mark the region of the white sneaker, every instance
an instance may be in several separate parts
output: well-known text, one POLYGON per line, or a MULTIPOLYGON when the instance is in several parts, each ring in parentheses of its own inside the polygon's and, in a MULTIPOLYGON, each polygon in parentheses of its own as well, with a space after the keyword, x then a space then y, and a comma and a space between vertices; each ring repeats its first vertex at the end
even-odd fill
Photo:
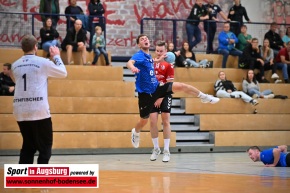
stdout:
POLYGON ((272 73, 271 79, 279 79, 279 77, 275 72, 273 75, 272 73))
POLYGON ((153 161, 157 160, 158 157, 161 152, 160 148, 156 148, 152 150, 152 154, 150 158, 151 161, 153 161))
POLYGON ((278 79, 277 80, 276 79, 274 83, 276 83, 274 84, 280 83, 283 81, 279 79, 278 79))
POLYGON ((270 94, 263 97, 266 99, 272 99, 276 96, 274 94, 270 94))
POLYGON ((170 160, 170 152, 166 150, 167 151, 163 151, 163 157, 162 161, 165 162, 169 162, 170 160))
POLYGON ((209 103, 214 104, 220 101, 220 99, 211 95, 206 95, 206 97, 205 98, 201 98, 201 102, 204 103, 209 103))
POLYGON ((135 132, 135 128, 133 128, 131 132, 131 141, 134 148, 138 148, 139 146, 140 134, 135 132))
POLYGON ((260 103, 255 99, 254 99, 251 101, 249 102, 254 106, 258 105, 260 103))

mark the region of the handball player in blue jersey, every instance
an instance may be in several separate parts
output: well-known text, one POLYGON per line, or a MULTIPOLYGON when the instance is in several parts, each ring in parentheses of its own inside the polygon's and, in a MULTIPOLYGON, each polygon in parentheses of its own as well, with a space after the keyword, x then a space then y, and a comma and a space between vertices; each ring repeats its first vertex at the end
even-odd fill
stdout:
POLYGON ((262 161, 267 167, 290 167, 290 153, 288 152, 287 151, 287 146, 285 145, 282 145, 272 148, 261 151, 259 147, 255 146, 248 148, 247 152, 249 156, 254 162, 258 161, 262 161))
POLYGON ((140 132, 147 123, 151 111, 154 106, 155 101, 159 98, 163 97, 166 95, 171 94, 175 92, 184 92, 201 98, 201 102, 205 103, 209 103, 213 104, 219 102, 219 98, 214 97, 203 93, 193 86, 182 83, 177 82, 159 83, 155 76, 153 60, 149 52, 150 42, 147 36, 142 34, 137 37, 136 42, 140 50, 132 56, 130 60, 127 62, 127 66, 135 75, 136 81, 135 83, 138 94, 138 101, 139 107, 140 119, 136 125, 132 130, 131 136, 131 140, 132 144, 135 148, 139 148, 140 132))

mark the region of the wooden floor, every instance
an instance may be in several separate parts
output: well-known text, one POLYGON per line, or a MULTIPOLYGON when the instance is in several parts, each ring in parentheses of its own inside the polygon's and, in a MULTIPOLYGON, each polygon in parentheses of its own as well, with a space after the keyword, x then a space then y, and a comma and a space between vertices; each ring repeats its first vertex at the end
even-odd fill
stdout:
POLYGON ((13 164, 18 162, 18 156, 1 156, 0 183, 1 188, 0 193, 70 193, 74 192, 83 193, 91 193, 95 192, 102 193, 179 193, 206 193, 210 192, 233 193, 245 192, 258 193, 270 193, 274 192, 279 193, 288 193, 290 185, 290 168, 268 168, 263 166, 262 163, 254 163, 248 158, 246 153, 180 153, 171 155, 171 160, 168 164, 161 161, 162 157, 153 162, 149 161, 150 154, 89 155, 75 156, 53 156, 50 162, 52 164, 61 164, 65 163, 72 164, 88 164, 90 163, 99 164, 100 170, 100 189, 3 189, 3 163, 13 164))

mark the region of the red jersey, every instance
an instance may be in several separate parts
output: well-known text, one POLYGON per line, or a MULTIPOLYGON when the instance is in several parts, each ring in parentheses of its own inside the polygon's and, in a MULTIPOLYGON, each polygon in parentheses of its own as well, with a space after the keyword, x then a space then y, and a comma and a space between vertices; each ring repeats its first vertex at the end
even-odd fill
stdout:
POLYGON ((174 78, 174 66, 172 64, 165 62, 167 61, 163 61, 159 63, 154 63, 154 68, 156 77, 160 83, 165 83, 169 80, 173 80, 174 78))
POLYGON ((290 56, 289 58, 289 51, 288 53, 287 48, 282 48, 279 52, 276 58, 276 62, 278 63, 283 62, 281 60, 281 56, 285 56, 285 60, 289 61, 290 56))

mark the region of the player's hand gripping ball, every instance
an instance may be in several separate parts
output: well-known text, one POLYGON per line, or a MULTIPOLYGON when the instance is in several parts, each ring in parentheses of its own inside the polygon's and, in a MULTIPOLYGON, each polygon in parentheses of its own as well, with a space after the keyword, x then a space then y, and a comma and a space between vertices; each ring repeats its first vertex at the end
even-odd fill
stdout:
POLYGON ((165 61, 171 64, 173 64, 175 61, 175 57, 174 53, 170 52, 168 52, 167 51, 166 56, 164 59, 165 61))

